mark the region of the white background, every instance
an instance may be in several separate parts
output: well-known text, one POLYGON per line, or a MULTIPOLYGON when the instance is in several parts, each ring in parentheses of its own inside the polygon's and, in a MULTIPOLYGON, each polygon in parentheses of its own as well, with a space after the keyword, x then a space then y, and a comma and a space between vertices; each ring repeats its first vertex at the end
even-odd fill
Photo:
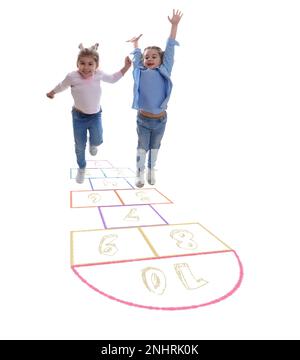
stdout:
MULTIPOLYGON (((299 153, 299 91, 300 77, 299 24, 300 6, 297 0, 242 0, 126 1, 79 1, 53 0, 47 1, 1 1, 0 17, 1 37, 1 252, 0 338, 23 339, 300 339, 299 244, 300 240, 299 219, 299 153), (230 298, 218 304, 190 311, 164 312, 137 309, 111 301, 90 290, 75 277, 69 268, 69 168, 75 165, 70 111, 73 99, 68 91, 58 95, 54 100, 46 99, 45 94, 74 69, 79 43, 89 46, 96 42, 100 43, 101 68, 107 72, 118 71, 131 48, 124 40, 143 32, 141 47, 154 44, 163 47, 171 29, 167 17, 175 7, 185 12, 177 36, 181 46, 177 48, 173 75, 174 89, 169 106, 169 119, 158 162, 157 188, 228 244, 237 250, 245 267, 245 276, 241 288, 230 298)), ((110 160, 115 166, 134 167, 136 141, 135 112, 131 109, 132 93, 132 77, 130 71, 118 84, 103 84, 103 110, 104 142, 98 158, 110 160)))

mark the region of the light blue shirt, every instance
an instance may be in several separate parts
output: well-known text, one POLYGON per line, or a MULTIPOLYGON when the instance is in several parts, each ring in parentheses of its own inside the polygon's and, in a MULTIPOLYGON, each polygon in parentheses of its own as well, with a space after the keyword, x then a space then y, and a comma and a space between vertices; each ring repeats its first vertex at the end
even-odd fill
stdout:
MULTIPOLYGON (((147 97, 149 99, 150 95, 155 98, 154 102, 148 104, 156 108, 155 112, 150 111, 148 112, 157 113, 166 110, 173 86, 170 78, 172 69, 174 62, 174 47, 179 44, 176 40, 169 38, 167 42, 162 64, 157 68, 150 71, 156 71, 161 77, 164 81, 164 89, 160 91, 158 95, 155 95, 155 90, 157 86, 163 83, 156 77, 154 84, 150 85, 144 76, 146 68, 143 64, 142 57, 142 53, 140 48, 136 48, 132 53, 134 55, 133 62, 134 94, 133 102, 132 107, 135 109, 141 109, 141 100, 142 104, 146 104, 146 94, 147 88, 150 93, 147 97), (140 89, 143 84, 147 84, 146 89, 140 89), (141 75, 143 71, 143 76, 141 75), (156 102, 161 102, 160 104, 156 102), (152 89, 149 88, 152 86, 152 89)), ((144 109, 145 111, 149 110, 144 109)), ((155 78, 154 72, 153 74, 155 78)))
POLYGON ((160 107, 162 103, 166 97, 166 86, 167 84, 165 78, 162 76, 157 68, 153 69, 145 68, 147 69, 141 69, 140 79, 139 94, 139 109, 155 114, 159 114, 162 111, 160 107))

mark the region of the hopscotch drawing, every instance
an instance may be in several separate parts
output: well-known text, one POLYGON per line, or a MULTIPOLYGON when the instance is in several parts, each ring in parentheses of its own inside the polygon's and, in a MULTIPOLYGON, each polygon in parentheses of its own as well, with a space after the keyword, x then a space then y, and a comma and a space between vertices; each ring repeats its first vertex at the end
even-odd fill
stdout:
MULTIPOLYGON (((169 198, 154 187, 138 189, 134 186, 135 172, 128 168, 115 168, 106 160, 88 160, 84 184, 79 185, 73 180, 70 195, 72 227, 70 239, 71 243, 71 269, 90 288, 111 299, 128 305, 157 310, 176 310, 191 309, 214 304, 231 296, 240 286, 243 276, 243 266, 236 252, 198 222, 173 223, 159 212, 159 205, 169 206, 173 203, 169 198)), ((76 169, 71 169, 71 180, 76 177, 76 169)))

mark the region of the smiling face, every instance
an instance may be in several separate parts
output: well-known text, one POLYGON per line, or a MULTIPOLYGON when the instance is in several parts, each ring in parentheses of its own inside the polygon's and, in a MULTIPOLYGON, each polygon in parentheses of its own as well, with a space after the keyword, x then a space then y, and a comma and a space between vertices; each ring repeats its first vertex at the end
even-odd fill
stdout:
POLYGON ((98 65, 94 58, 91 56, 80 56, 77 63, 78 70, 82 77, 84 78, 88 78, 92 76, 95 72, 98 67, 98 65))
POLYGON ((152 69, 156 68, 160 66, 162 61, 161 56, 161 55, 157 49, 151 48, 146 48, 143 55, 143 63, 146 68, 152 69))

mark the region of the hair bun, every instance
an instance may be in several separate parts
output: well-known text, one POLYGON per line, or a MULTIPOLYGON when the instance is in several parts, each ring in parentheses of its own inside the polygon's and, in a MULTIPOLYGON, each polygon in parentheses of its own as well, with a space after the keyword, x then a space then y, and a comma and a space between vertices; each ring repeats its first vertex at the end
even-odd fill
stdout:
POLYGON ((88 49, 91 50, 97 51, 98 47, 99 47, 99 43, 94 43, 96 44, 92 46, 88 49))

